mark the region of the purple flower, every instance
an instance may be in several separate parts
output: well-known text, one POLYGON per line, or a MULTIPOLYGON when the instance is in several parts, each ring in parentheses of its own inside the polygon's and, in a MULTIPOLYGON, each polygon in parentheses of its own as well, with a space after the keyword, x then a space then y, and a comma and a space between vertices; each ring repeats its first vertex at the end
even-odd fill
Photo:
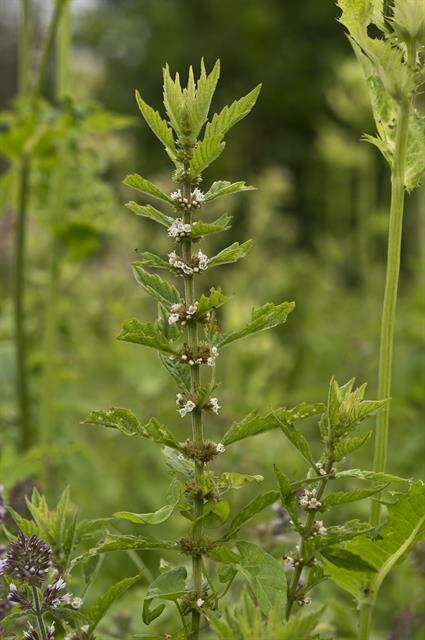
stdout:
POLYGON ((51 549, 49 545, 36 536, 27 537, 20 530, 17 540, 10 543, 7 553, 2 561, 1 572, 15 579, 26 583, 33 586, 39 586, 43 583, 48 572, 51 566, 51 549))

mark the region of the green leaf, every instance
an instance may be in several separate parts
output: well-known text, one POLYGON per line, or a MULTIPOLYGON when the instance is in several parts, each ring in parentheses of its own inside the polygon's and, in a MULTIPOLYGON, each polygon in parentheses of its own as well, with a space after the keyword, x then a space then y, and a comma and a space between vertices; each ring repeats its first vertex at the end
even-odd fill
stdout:
POLYGON ((172 224, 173 218, 164 214, 151 205, 141 205, 133 201, 129 201, 124 205, 134 213, 139 216, 145 217, 154 221, 167 228, 172 224))
POLYGON ((191 235, 192 239, 198 238, 215 233, 225 231, 230 228, 231 224, 232 217, 225 214, 212 223, 208 223, 203 221, 196 221, 192 223, 191 228, 191 235))
POLYGON ((138 264, 151 268, 163 269, 168 271, 172 271, 170 265, 167 261, 153 253, 149 252, 143 252, 141 255, 141 259, 138 264))
POLYGON ((337 443, 334 450, 334 458, 336 462, 341 460, 365 444, 369 439, 374 431, 369 431, 363 435, 344 439, 337 443))
POLYGON ((168 550, 176 549, 176 543, 172 541, 160 540, 150 536, 144 537, 140 536, 112 534, 108 533, 95 547, 88 552, 90 555, 106 553, 115 551, 132 550, 153 550, 157 549, 168 550))
POLYGON ((207 124, 205 132, 205 137, 223 139, 226 133, 237 123, 249 114, 255 104, 261 89, 261 83, 245 96, 238 100, 236 100, 229 106, 225 106, 220 113, 214 115, 210 123, 207 124))
POLYGON ((386 482, 396 482, 405 483, 409 482, 409 480, 390 474, 382 472, 367 471, 358 469, 348 469, 350 470, 337 471, 335 478, 351 478, 361 480, 372 480, 386 482))
POLYGON ((128 342, 142 345, 150 347, 167 353, 176 354, 177 350, 155 325, 148 323, 142 323, 136 319, 132 319, 124 323, 122 332, 117 339, 128 342))
POLYGON ((138 283, 154 298, 167 307, 171 306, 173 304, 177 304, 182 302, 181 296, 176 288, 170 283, 164 280, 158 274, 151 274, 142 268, 138 262, 132 263, 133 272, 138 283))
POLYGON ((222 197, 243 191, 248 191, 256 188, 245 184, 245 182, 241 181, 235 183, 231 183, 227 181, 218 181, 214 182, 209 190, 205 195, 205 202, 210 202, 220 197, 222 197))
POLYGON ((179 387, 184 391, 189 392, 190 390, 190 372, 187 367, 182 364, 176 360, 161 353, 159 355, 161 362, 165 368, 175 381, 179 387))
POLYGON ((213 267, 226 264, 234 263, 241 259, 245 257, 251 249, 253 244, 253 240, 249 240, 241 244, 238 242, 236 242, 221 251, 209 260, 208 267, 213 267))
POLYGON ((280 427, 281 421, 291 425, 294 421, 304 419, 319 414, 323 409, 323 405, 319 404, 312 404, 302 403, 290 409, 285 408, 281 408, 262 416, 258 415, 258 411, 253 411, 241 420, 233 423, 223 437, 222 442, 226 446, 243 439, 280 427), (275 420, 277 415, 280 420, 275 420))
POLYGON ((275 502, 279 499, 279 492, 272 490, 251 500, 246 506, 241 509, 231 522, 229 526, 229 530, 224 538, 228 539, 234 536, 244 524, 261 511, 275 502))
POLYGON ((136 416, 129 410, 122 408, 113 407, 108 410, 98 410, 92 411, 89 415, 83 422, 85 424, 92 424, 116 429, 125 435, 130 436, 143 435, 143 428, 136 416))
POLYGON ((123 520, 127 520, 136 524, 144 524, 157 525, 162 523, 169 519, 174 511, 180 499, 181 493, 179 485, 175 480, 171 485, 166 499, 168 503, 156 511, 149 513, 141 514, 124 511, 114 513, 114 517, 123 520))
MULTIPOLYGON (((217 60, 211 72, 207 76, 203 60, 201 60, 201 74, 196 86, 193 97, 189 104, 189 114, 192 138, 196 138, 206 121, 209 111, 212 98, 214 94, 220 73, 220 61, 217 60)), ((191 67, 190 72, 190 79, 192 79, 192 85, 194 85, 193 78, 193 72, 191 67)))
POLYGON ((186 584, 187 570, 182 566, 172 569, 159 575, 150 585, 145 596, 143 606, 143 622, 148 625, 161 614, 166 605, 162 604, 151 611, 152 600, 156 599, 170 601, 177 601, 179 598, 187 593, 186 584))
POLYGON ((327 547, 321 550, 321 554, 331 563, 335 566, 357 572, 372 572, 376 571, 375 567, 360 556, 345 549, 338 547, 327 547))
POLYGON ((233 472, 225 472, 218 475, 217 482, 219 487, 221 491, 225 491, 230 489, 234 490, 238 490, 248 484, 252 482, 259 483, 263 482, 264 477, 260 475, 254 475, 244 474, 233 472))
POLYGON ((293 488, 289 479, 275 464, 274 466, 274 471, 278 481, 281 497, 282 501, 285 502, 288 496, 294 493, 294 488, 293 488))
POLYGON ((171 124, 177 134, 181 134, 182 124, 183 94, 181 87, 179 75, 177 72, 174 81, 171 77, 168 64, 167 63, 163 71, 163 78, 164 82, 163 87, 164 105, 171 124))
POLYGON ((261 610, 266 614, 272 609, 278 599, 284 602, 286 594, 286 583, 280 562, 256 545, 252 543, 244 541, 238 541, 236 545, 241 556, 238 566, 242 574, 248 581, 257 599, 261 610))
POLYGON ((114 585, 107 591, 99 597, 89 609, 84 612, 89 622, 89 633, 93 633, 98 624, 103 618, 114 602, 120 597, 132 586, 141 580, 142 575, 140 573, 139 575, 121 580, 114 585))
POLYGON ((384 527, 380 529, 378 537, 373 539, 366 535, 358 536, 343 547, 347 551, 357 555, 374 568, 376 573, 371 575, 369 571, 354 577, 352 572, 328 563, 325 570, 339 586, 348 591, 360 601, 364 598, 364 584, 368 584, 370 594, 373 601, 376 599, 383 581, 394 566, 402 560, 414 546, 425 538, 425 485, 421 482, 416 482, 409 487, 409 492, 396 494, 396 501, 388 506, 388 512, 387 521, 384 527))
POLYGON ((273 413, 282 431, 285 435, 301 454, 306 460, 314 466, 315 462, 310 450, 310 448, 306 439, 296 428, 293 424, 289 424, 280 418, 279 414, 276 412, 273 413))
POLYGON ((150 196, 168 203, 174 205, 173 200, 152 183, 138 174, 131 174, 125 178, 123 182, 124 184, 150 196))
POLYGON ((135 93, 137 103, 142 114, 146 122, 153 132, 166 148, 174 154, 176 152, 173 134, 171 129, 168 125, 161 117, 158 112, 149 106, 142 98, 138 90, 135 93))
POLYGON ((208 296, 202 294, 198 301, 197 314, 198 318, 202 316, 212 309, 216 309, 225 304, 229 299, 229 297, 223 294, 220 289, 216 289, 212 287, 208 296))
MULTIPOLYGON (((314 611, 308 613, 299 612, 291 617, 289 621, 284 626, 278 640, 314 640, 311 634, 315 629, 323 613, 324 608, 314 611)), ((315 634, 314 638, 318 638, 315 634)))
POLYGON ((224 151, 225 143, 219 138, 206 138, 199 143, 198 143, 194 150, 190 163, 190 173, 192 178, 196 178, 224 151))
POLYGON ((230 514, 230 506, 229 502, 225 500, 221 500, 217 502, 215 500, 211 500, 204 505, 204 512, 201 518, 204 527, 210 529, 220 527, 228 518, 230 514))
POLYGON ((322 501, 323 507, 325 508, 358 501, 365 499, 380 492, 388 485, 380 483, 378 484, 366 489, 357 489, 346 491, 333 492, 327 495, 322 501))
POLYGON ((243 329, 226 334, 218 341, 218 346, 222 347, 230 343, 248 336, 277 326, 286 322, 288 315, 295 309, 295 302, 284 302, 278 305, 268 303, 258 308, 253 310, 251 320, 243 329))

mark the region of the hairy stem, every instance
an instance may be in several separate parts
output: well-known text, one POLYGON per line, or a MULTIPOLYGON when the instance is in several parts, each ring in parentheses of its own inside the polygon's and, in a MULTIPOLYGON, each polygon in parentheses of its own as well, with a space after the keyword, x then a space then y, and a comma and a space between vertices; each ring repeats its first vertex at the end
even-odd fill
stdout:
MULTIPOLYGON (((405 188, 404 184, 408 139, 408 132, 409 118, 412 105, 412 96, 405 96, 400 104, 399 110, 395 148, 392 171, 391 205, 390 212, 386 277, 381 326, 380 348, 378 378, 378 399, 385 399, 391 396, 391 385, 395 321, 400 262, 403 221, 405 188)), ((389 407, 387 404, 377 416, 374 456, 374 471, 384 472, 386 468, 388 445, 389 419, 389 407)), ((371 511, 371 524, 375 526, 379 525, 381 512, 379 501, 373 500, 371 511)), ((415 44, 408 47, 408 58, 406 63, 410 66, 414 66, 416 54, 415 44)))
POLYGON ((27 97, 30 87, 31 49, 32 42, 31 19, 31 0, 21 0, 20 24, 19 33, 19 56, 18 79, 19 95, 22 97, 27 97))
POLYGON ((38 592, 36 587, 33 586, 32 588, 34 607, 36 617, 40 635, 41 640, 47 640, 47 633, 43 618, 38 592))
POLYGON ((372 623, 373 604, 369 602, 366 602, 361 605, 361 614, 359 624, 359 629, 358 640, 369 640, 372 623))
MULTIPOLYGON (((202 530, 203 500, 197 491, 194 500, 194 513, 196 520, 193 529, 194 542, 202 538, 202 530)), ((197 408, 191 413, 192 425, 192 436, 195 443, 202 446, 204 440, 203 433, 202 410, 197 408)), ((202 588, 202 556, 195 553, 192 557, 193 583, 194 594, 200 595, 202 588)), ((193 276, 185 276, 184 283, 185 302, 186 308, 195 302, 195 289, 193 276)), ((198 351, 198 332, 196 322, 187 324, 187 333, 188 345, 194 354, 198 351)), ((200 382, 200 366, 196 364, 191 367, 191 392, 194 397, 198 394, 200 382)), ((192 618, 191 640, 199 639, 200 623, 200 612, 193 610, 192 618)), ((190 238, 183 242, 183 259, 188 263, 192 260, 192 242, 190 238)), ((195 483, 197 488, 202 487, 203 463, 195 461, 195 483)), ((184 181, 182 185, 182 196, 190 201, 191 195, 191 181, 184 181)), ((191 215, 190 210, 183 215, 185 223, 191 223, 191 215)))

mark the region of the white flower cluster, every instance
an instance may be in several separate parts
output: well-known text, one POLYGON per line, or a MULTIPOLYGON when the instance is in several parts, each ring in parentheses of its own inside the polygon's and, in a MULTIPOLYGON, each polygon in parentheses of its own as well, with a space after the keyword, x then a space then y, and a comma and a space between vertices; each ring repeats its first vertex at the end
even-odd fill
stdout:
POLYGON ((180 271, 185 275, 193 275, 194 273, 198 273, 207 269, 209 260, 207 256, 199 249, 198 252, 192 256, 191 264, 186 264, 173 250, 168 256, 168 260, 170 265, 176 269, 180 271))
POLYGON ((189 198, 183 197, 182 193, 180 189, 175 191, 170 194, 171 199, 178 205, 182 208, 188 210, 193 209, 200 208, 204 202, 205 198, 204 194, 199 188, 195 188, 191 193, 189 198))
POLYGON ((176 218, 172 223, 168 229, 168 235, 172 238, 178 240, 190 236, 191 230, 191 224, 184 222, 182 218, 176 218))
POLYGON ((218 443, 216 446, 216 451, 219 455, 220 454, 225 452, 225 445, 224 447, 223 443, 218 443))
POLYGON ((321 507, 322 503, 315 497, 314 492, 306 489, 301 495, 298 500, 300 506, 307 510, 315 510, 321 507))
POLYGON ((196 602, 197 607, 199 607, 199 608, 203 606, 205 602, 202 598, 198 598, 196 602))
POLYGON ((288 556, 284 556, 284 560, 286 564, 287 564, 289 568, 293 569, 303 565, 303 560, 299 556, 295 556, 287 555, 288 556))
POLYGON ((181 360, 191 366, 198 365, 206 364, 209 366, 215 366, 215 361, 219 354, 219 352, 216 346, 212 346, 210 349, 204 350, 196 357, 188 354, 184 352, 181 356, 181 360))
MULTIPOLYGON (((38 633, 31 623, 28 623, 28 629, 24 631, 23 636, 24 640, 37 640, 40 638, 38 633)), ((45 632, 45 636, 46 640, 54 640, 55 632, 55 623, 53 622, 48 626, 46 627, 45 632)))
POLYGON ((221 405, 220 405, 217 397, 212 397, 211 399, 210 397, 208 404, 208 408, 212 410, 215 414, 218 414, 221 408, 221 405))
POLYGON ((177 324, 179 321, 182 326, 185 326, 189 320, 191 320, 197 311, 198 303, 196 300, 194 303, 190 305, 186 308, 185 305, 177 303, 172 305, 170 310, 171 312, 168 318, 169 325, 177 324))
POLYGON ((312 535, 315 536, 322 535, 326 535, 327 531, 327 529, 324 525, 323 521, 319 520, 316 520, 313 525, 313 530, 312 535))
POLYGON ((308 596, 304 596, 299 599, 298 598, 297 604, 302 607, 303 606, 307 606, 311 604, 311 598, 307 597, 308 596))
POLYGON ((196 408, 196 404, 191 400, 185 400, 183 394, 178 393, 176 397, 176 403, 178 407, 178 412, 183 419, 187 414, 192 412, 196 408))

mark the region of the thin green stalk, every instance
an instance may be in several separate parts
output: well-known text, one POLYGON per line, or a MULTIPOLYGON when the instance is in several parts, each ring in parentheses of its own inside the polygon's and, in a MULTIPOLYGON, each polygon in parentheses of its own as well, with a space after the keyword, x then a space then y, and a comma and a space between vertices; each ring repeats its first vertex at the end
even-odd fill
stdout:
MULTIPOLYGON (((15 230, 15 262, 14 285, 14 327, 16 359, 16 379, 18 412, 18 422, 20 426, 20 446, 24 450, 31 446, 33 439, 31 424, 29 404, 28 363, 25 322, 26 249, 26 239, 27 211, 30 194, 31 159, 30 153, 24 153, 21 159, 18 174, 18 206, 15 230)), ((36 108, 37 99, 41 96, 44 87, 48 63, 56 32, 64 5, 64 0, 56 0, 53 16, 50 23, 35 88, 32 92, 29 91, 31 27, 30 15, 30 2, 23 0, 22 7, 20 46, 21 47, 19 76, 22 95, 30 95, 32 100, 32 108, 36 108)))
POLYGON ((18 87, 20 96, 25 97, 28 95, 30 87, 31 54, 32 42, 31 19, 31 0, 21 0, 20 24, 19 33, 18 87))
POLYGON ((33 597, 35 613, 37 619, 37 623, 39 628, 40 636, 41 640, 47 640, 47 633, 43 618, 40 602, 36 586, 32 588, 33 597))
MULTIPOLYGON (((191 413, 192 425, 192 436, 195 443, 202 446, 204 442, 203 431, 202 410, 197 408, 191 413)), ((195 542, 201 539, 203 528, 202 522, 203 508, 203 499, 198 495, 194 496, 194 509, 196 521, 193 530, 193 537, 195 542)), ((192 556, 193 588, 195 594, 200 594, 202 590, 202 557, 196 553, 192 556)), ((195 302, 194 276, 185 276, 184 283, 185 302, 186 308, 195 302)), ((198 352, 198 334, 196 322, 188 323, 187 330, 188 345, 194 354, 198 352)), ((191 392, 194 397, 198 395, 200 380, 200 366, 196 364, 191 367, 191 392)), ((200 611, 193 610, 192 618, 191 640, 198 640, 200 631, 200 611)), ((183 258, 187 263, 191 263, 192 251, 192 242, 190 238, 183 242, 183 258)), ((196 487, 202 486, 203 464, 196 460, 195 465, 195 479, 196 487)), ((184 181, 182 187, 183 196, 190 201, 191 195, 191 181, 184 181)), ((191 223, 191 215, 190 211, 184 214, 185 223, 191 223)))
POLYGON ((16 377, 18 409, 18 419, 20 427, 20 450, 26 450, 31 446, 32 438, 30 419, 30 408, 28 384, 27 357, 27 344, 25 328, 25 284, 26 262, 26 218, 29 193, 29 185, 30 165, 29 160, 25 155, 20 162, 18 181, 18 205, 16 217, 14 239, 15 243, 14 290, 13 294, 14 302, 14 335, 16 354, 16 377))
POLYGON ((358 640, 369 640, 372 624, 373 608, 374 604, 368 601, 361 605, 361 613, 359 625, 359 629, 358 640))
MULTIPOLYGON (((391 387, 394 335, 397 295, 399 278, 405 190, 404 184, 408 139, 408 128, 413 96, 406 96, 400 104, 399 108, 395 150, 392 171, 391 207, 390 212, 386 278, 381 325, 378 383, 378 400, 391 397, 391 387)), ((384 472, 386 467, 388 448, 389 416, 389 406, 387 403, 377 417, 374 456, 374 471, 384 472)), ((373 500, 371 510, 371 524, 375 526, 379 525, 381 513, 380 502, 373 500)), ((408 49, 408 55, 407 64, 412 67, 415 63, 416 51, 414 43, 408 49)))
POLYGON ((67 0, 63 8, 58 29, 56 43, 56 64, 55 68, 56 82, 55 91, 57 100, 63 99, 68 94, 69 88, 70 62, 71 36, 71 25, 70 4, 69 0, 67 0))

